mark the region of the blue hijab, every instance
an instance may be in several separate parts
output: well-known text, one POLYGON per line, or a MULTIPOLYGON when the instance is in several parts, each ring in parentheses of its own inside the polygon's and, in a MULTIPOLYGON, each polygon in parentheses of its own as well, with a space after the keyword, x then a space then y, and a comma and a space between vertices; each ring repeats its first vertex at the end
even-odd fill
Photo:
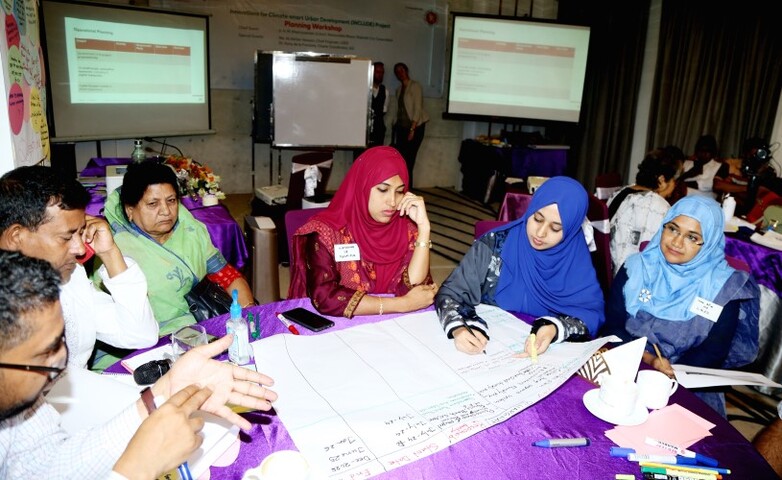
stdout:
POLYGON ((643 252, 630 256, 625 263, 628 279, 623 290, 627 312, 634 316, 639 309, 645 311, 657 318, 673 321, 685 321, 696 315, 688 310, 696 296, 712 302, 735 270, 728 265, 725 256, 724 217, 719 204, 711 198, 696 195, 682 198, 671 207, 663 219, 663 225, 682 215, 689 217, 699 222, 704 243, 691 261, 677 265, 668 263, 663 254, 660 245, 663 227, 658 230, 643 252))
POLYGON ((501 251, 502 264, 495 297, 498 306, 506 310, 521 312, 537 316, 564 314, 580 318, 594 336, 604 321, 604 301, 581 226, 585 218, 588 205, 587 191, 577 181, 567 177, 552 177, 537 189, 523 218, 494 230, 509 230, 501 251), (526 232, 527 221, 535 212, 551 204, 557 204, 563 229, 563 240, 554 247, 539 252, 530 245, 526 232))

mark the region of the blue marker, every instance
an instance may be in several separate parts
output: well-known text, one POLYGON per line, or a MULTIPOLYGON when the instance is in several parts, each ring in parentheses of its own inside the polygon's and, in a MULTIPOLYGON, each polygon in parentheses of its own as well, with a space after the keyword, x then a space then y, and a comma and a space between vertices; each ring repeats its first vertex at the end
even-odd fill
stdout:
POLYGON ((537 441, 532 444, 534 446, 547 448, 566 447, 579 447, 586 446, 590 445, 590 441, 588 438, 581 437, 577 438, 548 439, 537 441))

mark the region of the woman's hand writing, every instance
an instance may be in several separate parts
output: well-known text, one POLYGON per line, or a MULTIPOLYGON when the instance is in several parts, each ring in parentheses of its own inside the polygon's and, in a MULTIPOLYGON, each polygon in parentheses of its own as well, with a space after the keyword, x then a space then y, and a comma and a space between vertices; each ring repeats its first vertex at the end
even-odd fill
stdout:
POLYGON ((489 340, 477 329, 473 328, 471 331, 465 327, 458 327, 453 332, 453 336, 456 349, 461 352, 473 355, 484 352, 487 344, 489 340))

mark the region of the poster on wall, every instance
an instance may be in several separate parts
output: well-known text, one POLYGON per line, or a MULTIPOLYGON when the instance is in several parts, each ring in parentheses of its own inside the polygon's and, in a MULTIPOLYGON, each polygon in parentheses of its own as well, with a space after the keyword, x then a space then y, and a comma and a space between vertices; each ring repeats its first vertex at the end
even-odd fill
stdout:
POLYGON ((10 136, 14 166, 31 165, 49 158, 50 149, 48 129, 45 112, 46 104, 46 96, 43 55, 40 41, 37 2, 33 0, 0 0, 0 7, 4 20, 5 33, 0 41, 0 55, 6 98, 9 132, 0 132, 3 137, 10 136))
POLYGON ((253 58, 257 50, 288 52, 316 52, 333 55, 352 55, 386 63, 385 84, 394 89, 398 83, 391 75, 393 65, 399 61, 407 64, 412 78, 421 82, 426 97, 441 97, 443 88, 447 14, 447 0, 386 0, 366 2, 351 0, 328 0, 300 4, 275 0, 235 0, 196 2, 189 0, 152 0, 151 7, 210 15, 210 56, 211 88, 253 90, 253 58))

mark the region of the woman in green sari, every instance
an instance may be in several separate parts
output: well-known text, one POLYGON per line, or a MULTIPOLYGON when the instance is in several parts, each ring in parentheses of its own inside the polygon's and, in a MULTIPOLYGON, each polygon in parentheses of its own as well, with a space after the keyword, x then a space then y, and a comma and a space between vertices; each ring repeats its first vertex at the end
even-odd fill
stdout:
POLYGON ((238 289, 240 305, 245 306, 255 303, 248 283, 236 269, 227 263, 222 255, 213 245, 207 230, 179 201, 176 175, 171 167, 152 161, 129 165, 123 180, 123 186, 108 196, 105 206, 105 214, 113 232, 115 241, 124 254, 132 258, 139 264, 147 279, 150 303, 160 326, 160 335, 166 335, 183 326, 194 323, 196 319, 190 314, 184 295, 206 275, 229 293, 234 289, 238 289))

